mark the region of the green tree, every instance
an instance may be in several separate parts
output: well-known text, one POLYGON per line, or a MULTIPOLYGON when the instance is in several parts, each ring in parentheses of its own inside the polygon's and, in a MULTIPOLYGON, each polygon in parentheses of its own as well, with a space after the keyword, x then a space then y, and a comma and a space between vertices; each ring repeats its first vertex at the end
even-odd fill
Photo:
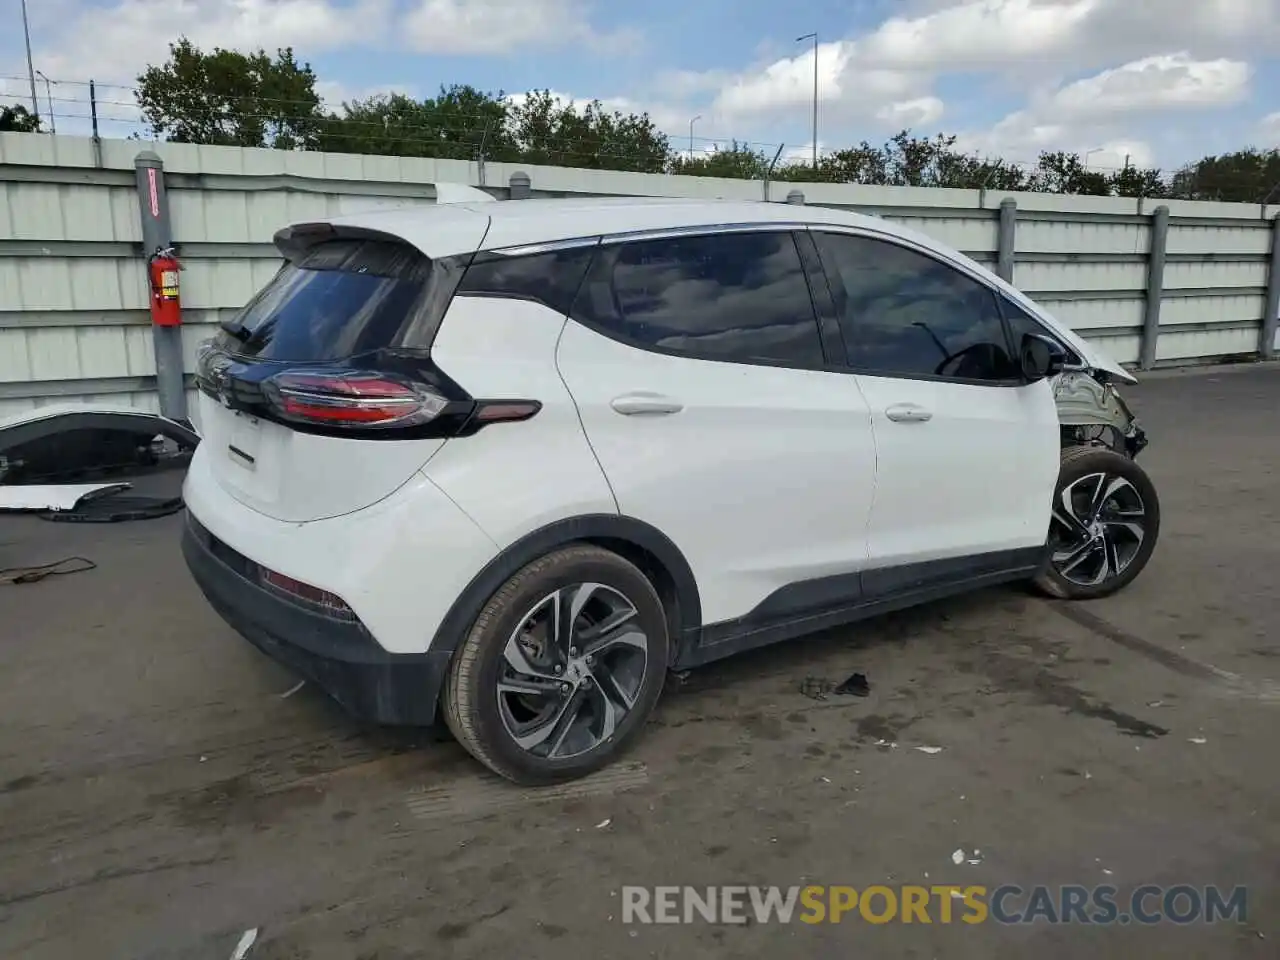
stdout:
POLYGON ((561 101, 546 90, 529 92, 523 101, 510 107, 510 131, 522 162, 584 168, 662 173, 669 164, 670 148, 668 137, 658 130, 649 115, 607 110, 599 100, 581 106, 561 101))
POLYGON ((32 115, 22 104, 14 104, 10 106, 0 106, 0 132, 41 132, 41 122, 38 116, 32 115))
POLYGON ((1168 195, 1168 189, 1162 173, 1159 169, 1145 169, 1130 165, 1113 174, 1110 180, 1111 191, 1114 195, 1124 197, 1139 197, 1160 198, 1168 195))
POLYGON ((864 140, 858 146, 835 151, 821 157, 816 171, 808 163, 789 166, 778 174, 779 179, 801 182, 824 182, 903 186, 1016 190, 1025 188, 1029 180, 1028 173, 1016 165, 963 153, 955 149, 957 137, 940 134, 930 138, 915 137, 908 131, 902 131, 878 148, 864 140))
POLYGON ((1252 147, 1235 152, 1206 157, 1177 171, 1173 176, 1170 186, 1170 196, 1183 199, 1254 203, 1280 200, 1280 149, 1261 150, 1252 147))
POLYGON ((1088 169, 1078 154, 1059 152, 1042 152, 1029 184, 1031 190, 1047 193, 1106 196, 1111 194, 1111 180, 1106 174, 1088 169))
POLYGON ((482 154, 489 160, 516 160, 519 156, 511 131, 510 104, 502 93, 489 94, 470 86, 456 85, 442 89, 437 97, 415 100, 402 94, 384 95, 344 103, 340 112, 325 117, 316 142, 318 148, 324 151, 473 160, 482 154))
POLYGON ((206 54, 184 37, 170 45, 170 59, 162 66, 149 66, 138 78, 137 99, 144 117, 156 135, 178 142, 287 149, 303 149, 314 146, 320 121, 320 100, 314 89, 316 78, 309 64, 298 64, 291 48, 278 50, 274 58, 262 50, 249 54, 217 48, 206 54))
MULTIPOLYGON (((735 139, 727 149, 713 148, 712 152, 691 156, 686 153, 673 154, 668 165, 668 170, 671 174, 755 180, 763 179, 768 170, 772 158, 744 143, 740 144, 735 139)), ((775 170, 774 179, 785 179, 783 171, 775 170)))

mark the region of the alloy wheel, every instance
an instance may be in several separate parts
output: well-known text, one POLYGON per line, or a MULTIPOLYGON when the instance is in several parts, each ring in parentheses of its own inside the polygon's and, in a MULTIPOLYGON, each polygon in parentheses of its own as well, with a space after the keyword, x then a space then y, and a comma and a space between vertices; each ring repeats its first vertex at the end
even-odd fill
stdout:
POLYGON ((1065 579, 1080 586, 1097 587, 1116 577, 1121 576, 1138 555, 1146 536, 1147 511, 1142 496, 1128 479, 1105 471, 1085 475, 1069 483, 1058 493, 1053 512, 1051 561, 1057 573, 1065 579))
POLYGON ((649 653, 649 639, 639 625, 637 607, 617 589, 598 583, 575 583, 546 595, 524 614, 504 647, 497 685, 499 711, 506 731, 520 748, 537 757, 557 760, 580 756, 612 738, 637 701, 644 679, 649 653))

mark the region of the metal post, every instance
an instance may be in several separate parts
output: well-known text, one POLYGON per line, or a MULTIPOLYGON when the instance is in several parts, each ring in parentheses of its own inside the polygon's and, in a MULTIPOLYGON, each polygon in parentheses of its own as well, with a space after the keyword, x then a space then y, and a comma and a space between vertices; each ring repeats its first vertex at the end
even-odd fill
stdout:
POLYGON ((95 166, 99 168, 103 167, 102 150, 98 124, 95 81, 91 79, 89 83, 89 90, 92 131, 92 141, 94 150, 95 166))
POLYGON ((997 275, 1006 282, 1012 284, 1014 280, 1016 242, 1017 204, 1015 198, 1007 198, 1001 201, 999 213, 997 268, 997 275))
POLYGON ((770 198, 770 182, 773 172, 786 144, 779 144, 778 149, 773 159, 769 164, 764 173, 762 185, 762 200, 767 203, 770 198))
POLYGON ((798 37, 796 43, 812 39, 813 43, 813 55, 814 59, 813 76, 812 129, 812 167, 816 171, 818 167, 818 106, 819 84, 818 56, 819 52, 819 40, 817 32, 798 37))
POLYGON ((692 162, 694 157, 694 126, 697 121, 701 119, 701 115, 696 115, 689 121, 689 161, 692 162))
POLYGON ((49 133, 56 136, 56 116, 51 91, 51 85, 53 82, 41 71, 37 70, 36 72, 44 81, 46 88, 46 97, 49 107, 49 115, 51 128, 49 133))
POLYGON ((531 194, 531 180, 528 174, 521 171, 517 171, 512 173, 509 179, 509 199, 513 200, 526 199, 530 198, 531 194))
MULTIPOLYGON (((141 220, 144 256, 148 258, 158 250, 170 248, 173 244, 170 218, 161 157, 149 149, 135 156, 136 185, 141 220)), ((153 345, 156 367, 157 386, 161 414, 170 419, 187 423, 187 407, 185 391, 181 327, 165 327, 153 325, 153 345)), ((150 290, 149 277, 146 288, 150 290)))
POLYGON ((1156 361, 1163 288, 1170 211, 1168 207, 1162 205, 1155 210, 1152 218, 1146 301, 1140 352, 1140 370, 1151 370, 1156 361))
POLYGON ((819 41, 816 32, 813 39, 814 45, 814 71, 812 133, 812 166, 815 172, 818 168, 818 112, 819 90, 819 71, 818 66, 819 50, 819 41))
POLYGON ((799 188, 790 190, 786 198, 786 203, 796 205, 805 205, 805 194, 799 188))
POLYGON ((1272 220, 1272 241, 1265 310, 1260 334, 1259 353, 1263 360, 1274 360, 1277 350, 1277 329, 1280 312, 1280 213, 1272 220))
POLYGON ((21 11, 25 41, 26 54, 29 77, 31 98, 33 110, 33 119, 39 121, 39 107, 36 86, 35 74, 32 56, 27 4, 26 0, 21 0, 21 11))

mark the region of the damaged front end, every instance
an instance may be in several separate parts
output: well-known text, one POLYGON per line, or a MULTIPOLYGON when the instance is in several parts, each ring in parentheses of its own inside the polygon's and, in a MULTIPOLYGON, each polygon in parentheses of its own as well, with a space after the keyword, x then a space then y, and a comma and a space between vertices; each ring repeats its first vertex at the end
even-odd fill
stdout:
POLYGON ((1105 446, 1133 460, 1146 446, 1148 441, 1145 433, 1106 372, 1085 369, 1061 372, 1054 386, 1063 446, 1105 446))

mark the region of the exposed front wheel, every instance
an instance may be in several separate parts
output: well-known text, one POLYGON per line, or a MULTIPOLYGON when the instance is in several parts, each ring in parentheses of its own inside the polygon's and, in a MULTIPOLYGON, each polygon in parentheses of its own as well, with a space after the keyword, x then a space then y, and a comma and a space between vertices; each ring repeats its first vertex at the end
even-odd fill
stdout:
POLYGON ((1063 451, 1058 482, 1055 490, 1046 566, 1033 583, 1044 593, 1061 599, 1093 599, 1115 593, 1136 578, 1150 559, 1159 537, 1160 513, 1157 492, 1145 472, 1133 460, 1102 447, 1073 447, 1063 451))
POLYGON ((467 751, 503 777, 519 783, 547 783, 582 776, 614 760, 638 734, 657 701, 666 672, 669 644, 663 605, 649 580, 631 563, 605 549, 584 545, 564 548, 533 562, 514 575, 487 603, 455 656, 445 691, 445 718, 452 732, 467 751))

